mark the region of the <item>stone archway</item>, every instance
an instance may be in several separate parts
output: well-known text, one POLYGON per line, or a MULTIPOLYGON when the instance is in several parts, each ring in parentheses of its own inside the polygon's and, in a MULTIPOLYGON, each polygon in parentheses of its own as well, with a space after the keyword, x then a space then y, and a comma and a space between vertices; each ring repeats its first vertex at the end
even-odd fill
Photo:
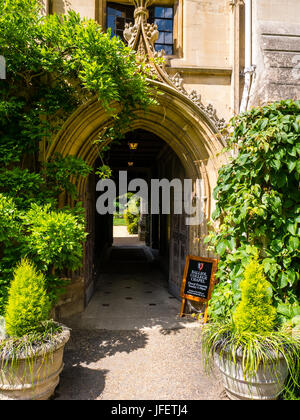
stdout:
MULTIPOLYGON (((190 178, 202 178, 208 203, 208 216, 211 209, 211 200, 210 193, 216 182, 218 170, 226 158, 220 154, 225 145, 225 140, 221 135, 215 120, 211 119, 207 114, 188 97, 175 89, 159 82, 151 81, 154 86, 159 88, 162 94, 159 98, 159 105, 151 107, 147 112, 135 110, 135 119, 129 130, 133 130, 139 128, 148 130, 161 137, 177 154, 190 178)), ((47 150, 46 161, 57 152, 63 156, 72 155, 84 159, 88 164, 93 165, 98 155, 98 151, 94 144, 95 140, 104 127, 108 127, 113 123, 97 98, 93 98, 77 110, 66 122, 47 150)), ((85 181, 81 180, 78 185, 80 194, 84 193, 85 181)))
MULTIPOLYGON (((151 107, 147 112, 135 110, 135 118, 129 130, 143 129, 157 135, 171 147, 178 157, 185 170, 186 176, 194 181, 201 179, 201 191, 194 191, 193 200, 202 200, 203 206, 203 221, 199 226, 190 226, 189 233, 187 254, 209 256, 203 240, 207 232, 207 222, 210 217, 213 206, 212 192, 217 180, 218 170, 227 157, 220 154, 225 145, 224 140, 220 134, 216 123, 217 119, 213 119, 187 96, 171 86, 155 81, 150 81, 154 86, 159 88, 162 93, 159 97, 159 105, 151 107)), ((47 152, 47 160, 55 153, 59 153, 63 156, 72 155, 82 158, 93 167, 99 153, 94 142, 101 131, 113 122, 95 97, 82 106, 67 120, 62 129, 53 141, 47 152)), ((87 242, 84 263, 84 268, 81 274, 80 297, 86 304, 93 292, 93 277, 91 256, 93 245, 92 240, 87 242)), ((77 179, 77 186, 81 200, 86 208, 87 220, 91 211, 89 198, 88 183, 87 179, 77 179)))

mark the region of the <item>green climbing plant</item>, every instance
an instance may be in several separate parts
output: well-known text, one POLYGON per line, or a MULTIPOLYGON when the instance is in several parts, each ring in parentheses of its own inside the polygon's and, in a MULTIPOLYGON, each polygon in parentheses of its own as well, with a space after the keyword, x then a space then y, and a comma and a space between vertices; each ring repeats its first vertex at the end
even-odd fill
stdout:
POLYGON ((258 252, 262 262, 264 272, 273 289, 273 302, 277 309, 277 315, 280 322, 286 322, 288 318, 300 315, 299 294, 300 203, 299 194, 300 166, 300 101, 287 100, 255 108, 232 119, 227 151, 233 154, 232 160, 219 171, 218 181, 214 193, 216 204, 211 232, 205 240, 220 258, 218 275, 219 283, 215 288, 210 306, 210 315, 215 319, 232 316, 232 310, 239 304, 241 297, 240 285, 246 264, 258 252))

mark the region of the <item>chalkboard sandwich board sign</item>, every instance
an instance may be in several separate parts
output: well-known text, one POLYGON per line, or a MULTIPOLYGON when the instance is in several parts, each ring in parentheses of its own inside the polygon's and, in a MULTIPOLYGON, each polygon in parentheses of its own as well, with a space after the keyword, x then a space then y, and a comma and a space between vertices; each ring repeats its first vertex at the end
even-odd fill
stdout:
POLYGON ((215 274, 217 270, 218 260, 210 258, 197 257, 188 255, 186 261, 182 285, 181 288, 181 294, 182 302, 180 316, 183 316, 186 300, 193 300, 191 301, 206 303, 204 322, 207 320, 207 304, 210 299, 214 283, 215 274))

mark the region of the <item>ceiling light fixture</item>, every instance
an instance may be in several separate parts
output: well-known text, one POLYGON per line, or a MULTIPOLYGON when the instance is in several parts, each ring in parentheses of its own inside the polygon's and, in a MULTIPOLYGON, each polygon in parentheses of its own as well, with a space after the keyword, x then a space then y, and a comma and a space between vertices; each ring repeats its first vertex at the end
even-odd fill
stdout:
POLYGON ((128 143, 130 150, 137 150, 138 146, 138 143, 136 142, 130 142, 128 143))

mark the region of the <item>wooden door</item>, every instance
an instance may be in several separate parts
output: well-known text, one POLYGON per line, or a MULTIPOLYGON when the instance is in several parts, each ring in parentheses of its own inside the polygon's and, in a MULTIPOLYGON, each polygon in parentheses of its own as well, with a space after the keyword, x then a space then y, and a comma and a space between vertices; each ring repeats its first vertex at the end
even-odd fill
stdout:
MULTIPOLYGON (((189 239, 189 227, 186 223, 186 216, 184 212, 184 198, 182 195, 182 206, 183 214, 174 214, 174 209, 172 208, 170 220, 170 236, 169 281, 169 290, 171 294, 179 298, 185 264, 185 260, 188 253, 189 239)), ((185 171, 177 157, 173 160, 172 178, 176 178, 181 180, 183 186, 185 175, 185 171)))
POLYGON ((189 227, 185 224, 186 220, 185 215, 180 215, 173 214, 171 217, 170 246, 170 252, 169 275, 169 290, 171 294, 179 298, 185 264, 185 260, 188 253, 188 239, 189 227))

